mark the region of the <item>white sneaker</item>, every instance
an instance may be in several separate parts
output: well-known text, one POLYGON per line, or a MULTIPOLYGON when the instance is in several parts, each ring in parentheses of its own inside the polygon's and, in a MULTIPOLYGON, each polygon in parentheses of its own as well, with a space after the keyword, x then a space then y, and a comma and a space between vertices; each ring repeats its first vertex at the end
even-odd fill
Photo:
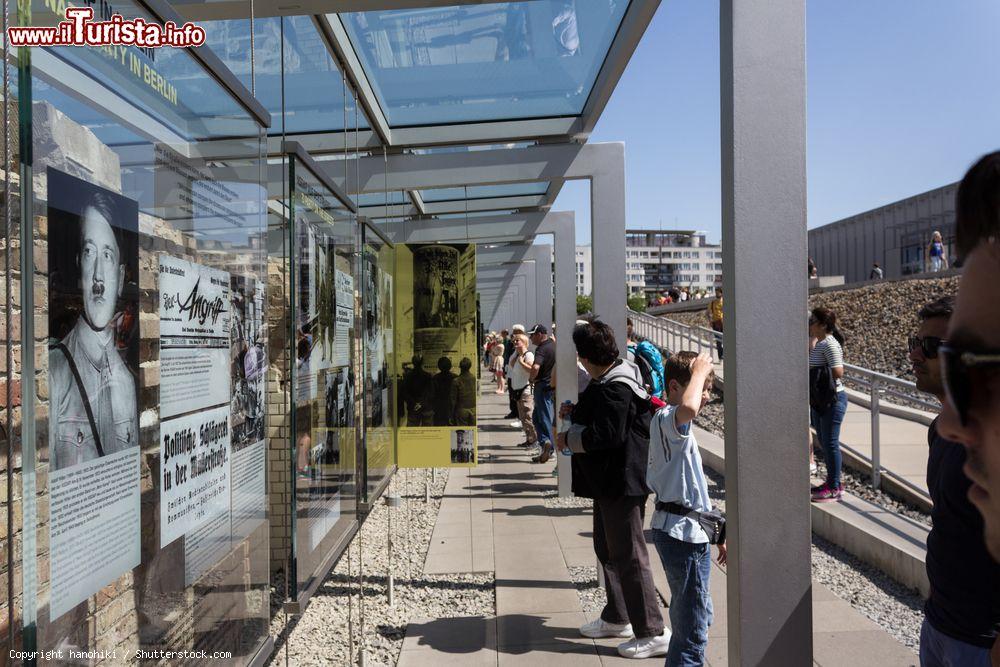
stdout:
POLYGON ((600 638, 632 638, 634 635, 631 623, 621 624, 611 624, 598 617, 597 619, 580 627, 579 631, 582 636, 595 639, 600 638))
POLYGON ((510 428, 521 428, 522 424, 520 420, 514 420, 509 423, 510 428))
POLYGON ((818 470, 818 465, 814 462, 810 464, 810 474, 813 475, 817 474, 818 470))
POLYGON ((617 649, 620 656, 627 658, 641 659, 666 655, 668 648, 671 635, 670 629, 665 627, 663 633, 659 636, 643 638, 634 638, 618 645, 617 649))
POLYGON ((542 451, 541 447, 536 444, 529 447, 526 451, 527 455, 534 457, 540 455, 542 451))

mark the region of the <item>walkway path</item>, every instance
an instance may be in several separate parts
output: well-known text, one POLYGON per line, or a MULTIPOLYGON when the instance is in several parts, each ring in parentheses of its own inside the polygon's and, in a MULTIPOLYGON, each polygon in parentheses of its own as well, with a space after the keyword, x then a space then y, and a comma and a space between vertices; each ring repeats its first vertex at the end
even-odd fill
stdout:
MULTIPOLYGON (((594 567, 591 510, 583 508, 546 506, 555 486, 551 465, 532 465, 516 444, 520 439, 501 416, 506 413, 506 401, 488 392, 480 401, 480 454, 491 457, 474 469, 452 471, 424 567, 426 572, 460 572, 495 569, 496 582, 496 616, 487 618, 411 619, 398 665, 402 667, 461 665, 538 665, 543 667, 636 664, 617 655, 614 641, 581 638, 576 629, 594 616, 585 612, 568 568, 576 566, 594 567)), ((915 665, 916 656, 823 586, 814 583, 815 659, 818 665, 915 665)), ((711 630, 708 657, 710 665, 725 665, 727 657, 725 571, 713 565, 712 589, 716 621, 711 630)), ((663 598, 670 599, 658 559, 650 546, 656 582, 663 598)), ((645 664, 663 664, 660 659, 645 664)))

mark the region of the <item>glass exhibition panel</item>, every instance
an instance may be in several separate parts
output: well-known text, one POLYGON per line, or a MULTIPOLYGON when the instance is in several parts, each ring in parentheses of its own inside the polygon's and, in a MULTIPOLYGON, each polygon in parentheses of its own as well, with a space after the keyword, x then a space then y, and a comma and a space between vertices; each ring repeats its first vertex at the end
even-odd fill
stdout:
POLYGON ((392 325, 394 249, 369 223, 363 227, 364 238, 362 298, 363 302, 364 400, 365 426, 365 500, 370 504, 377 498, 394 470, 395 458, 393 443, 393 429, 395 421, 393 381, 390 371, 393 367, 393 329, 392 325))
POLYGON ((400 467, 467 467, 476 465, 476 413, 478 386, 475 366, 478 358, 476 300, 476 245, 472 243, 456 244, 399 244, 395 245, 396 319, 395 353, 398 396, 397 460, 400 467))
POLYGON ((356 359, 357 259, 361 241, 357 221, 342 196, 330 189, 312 169, 316 167, 292 155, 289 159, 289 208, 291 220, 289 243, 291 262, 289 277, 294 359, 291 376, 291 423, 295 513, 294 542, 295 598, 308 594, 342 550, 356 526, 358 449, 361 424, 358 363, 356 359))
MULTIPOLYGON (((262 121, 187 50, 111 47, 35 49, 19 63, 18 104, 31 162, 22 165, 22 190, 33 225, 33 305, 35 318, 21 334, 34 351, 34 379, 25 382, 23 463, 23 547, 25 648, 118 652, 119 657, 140 650, 221 652, 220 664, 247 664, 267 641, 269 613, 269 528, 267 515, 265 374, 267 366, 265 200, 262 121)), ((59 3, 19 3, 21 25, 51 25, 59 18, 49 8, 59 3)), ((115 0, 114 12, 155 21, 143 8, 126 0, 115 0)), ((87 665, 92 656, 66 662, 87 665)))

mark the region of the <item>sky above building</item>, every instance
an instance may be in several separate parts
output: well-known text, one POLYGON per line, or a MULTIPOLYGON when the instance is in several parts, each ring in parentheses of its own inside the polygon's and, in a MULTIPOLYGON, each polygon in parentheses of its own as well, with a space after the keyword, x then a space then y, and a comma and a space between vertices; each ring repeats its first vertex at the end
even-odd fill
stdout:
MULTIPOLYGON (((807 12, 807 116, 808 226, 815 227, 959 180, 968 166, 982 154, 1000 147, 1000 3, 995 0, 809 0, 807 12)), ((707 0, 663 0, 591 137, 591 142, 624 141, 626 146, 627 222, 629 228, 704 229, 713 243, 721 238, 719 87, 719 3, 707 0)), ((570 181, 560 194, 553 210, 576 210, 578 243, 590 243, 589 185, 570 181)))

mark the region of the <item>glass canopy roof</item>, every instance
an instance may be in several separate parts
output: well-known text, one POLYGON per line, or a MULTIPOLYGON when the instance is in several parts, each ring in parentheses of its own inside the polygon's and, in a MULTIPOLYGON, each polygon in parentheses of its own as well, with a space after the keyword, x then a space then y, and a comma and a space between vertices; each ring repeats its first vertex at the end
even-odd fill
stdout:
MULTIPOLYGON (((270 112, 273 118, 270 134, 281 134, 281 77, 283 63, 285 75, 285 132, 291 134, 317 132, 342 131, 345 126, 343 77, 340 70, 330 54, 325 41, 309 16, 258 18, 254 21, 255 46, 255 88, 251 84, 249 19, 241 19, 204 22, 208 45, 270 112), (284 64, 282 60, 282 19, 284 23, 284 64)), ((355 125, 354 104, 350 99, 347 127, 353 130, 355 125)), ((362 110, 358 115, 357 121, 359 129, 368 129, 368 122, 362 110)))
POLYGON ((424 202, 457 201, 467 199, 471 200, 479 199, 521 196, 542 195, 546 193, 549 186, 549 182, 535 182, 531 183, 520 183, 478 186, 441 188, 420 190, 419 193, 424 202))
POLYGON ((374 11, 339 15, 390 126, 397 127, 580 115, 627 8, 628 0, 532 0, 527 1, 408 10, 374 11))

